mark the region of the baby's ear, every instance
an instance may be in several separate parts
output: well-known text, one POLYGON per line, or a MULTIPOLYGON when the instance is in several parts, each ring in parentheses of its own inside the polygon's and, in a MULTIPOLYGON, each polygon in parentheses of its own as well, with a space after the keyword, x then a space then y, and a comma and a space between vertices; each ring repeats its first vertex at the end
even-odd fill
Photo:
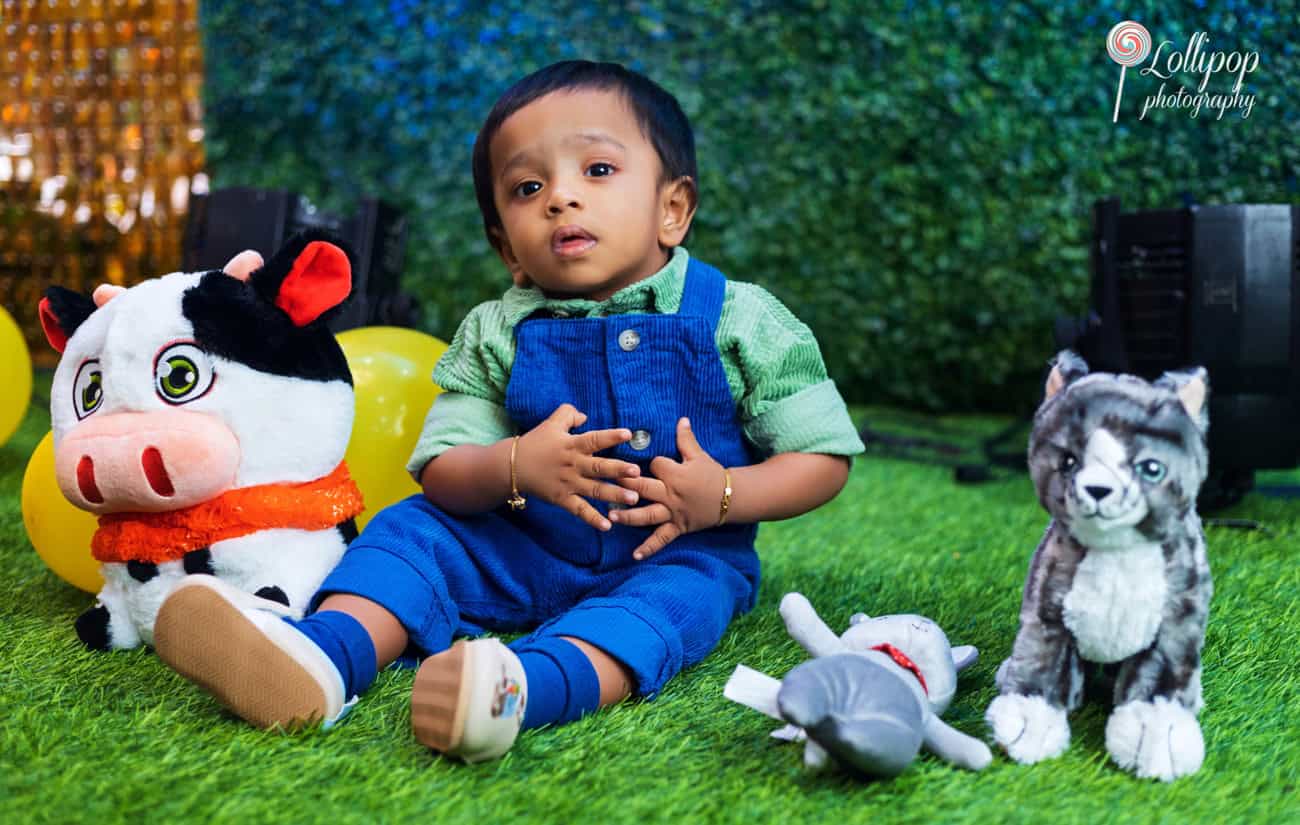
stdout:
POLYGON ((660 195, 661 221, 658 240, 661 247, 671 249, 681 245, 689 231, 697 203, 697 195, 694 180, 686 175, 662 186, 660 195))
POLYGON ((1088 373, 1088 366, 1082 358, 1071 350, 1063 350, 1057 354, 1045 385, 1044 400, 1051 398, 1062 389, 1088 373))

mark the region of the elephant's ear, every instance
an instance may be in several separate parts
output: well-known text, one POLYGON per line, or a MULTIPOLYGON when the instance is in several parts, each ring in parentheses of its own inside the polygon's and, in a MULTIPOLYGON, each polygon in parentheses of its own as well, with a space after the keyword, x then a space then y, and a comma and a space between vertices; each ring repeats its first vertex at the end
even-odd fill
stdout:
POLYGON ((951 654, 955 670, 959 672, 964 669, 974 664, 978 659, 978 650, 974 646, 966 645, 951 648, 951 654))

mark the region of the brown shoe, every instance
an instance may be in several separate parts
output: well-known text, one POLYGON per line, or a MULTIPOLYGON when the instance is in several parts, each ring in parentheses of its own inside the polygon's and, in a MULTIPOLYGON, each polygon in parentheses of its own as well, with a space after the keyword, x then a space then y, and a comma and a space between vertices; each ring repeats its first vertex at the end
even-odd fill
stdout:
POLYGON ((221 704, 254 726, 294 728, 323 722, 327 728, 340 718, 345 710, 342 677, 325 652, 283 618, 279 605, 246 593, 208 575, 185 576, 163 603, 156 618, 154 643, 157 654, 170 667, 214 696, 221 704))

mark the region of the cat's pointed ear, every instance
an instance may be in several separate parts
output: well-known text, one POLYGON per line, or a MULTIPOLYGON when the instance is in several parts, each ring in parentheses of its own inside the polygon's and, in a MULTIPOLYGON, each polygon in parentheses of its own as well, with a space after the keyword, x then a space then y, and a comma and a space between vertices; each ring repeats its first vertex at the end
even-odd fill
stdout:
POLYGON ((1077 354, 1070 350, 1062 350, 1055 358, 1045 386, 1044 400, 1051 398, 1062 389, 1088 373, 1088 367, 1085 361, 1077 354))
POLYGON ((1208 403, 1209 387, 1208 372, 1202 367, 1196 367, 1186 370, 1167 372, 1155 382, 1155 386, 1167 388, 1175 392, 1180 402, 1189 415, 1204 432, 1208 427, 1208 403))

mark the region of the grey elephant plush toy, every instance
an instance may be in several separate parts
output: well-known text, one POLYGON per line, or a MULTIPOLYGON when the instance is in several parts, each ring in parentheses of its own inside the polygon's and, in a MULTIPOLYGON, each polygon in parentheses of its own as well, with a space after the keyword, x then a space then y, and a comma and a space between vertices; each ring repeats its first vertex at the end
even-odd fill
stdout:
POLYGON ((727 698, 790 724, 772 735, 787 740, 806 739, 805 765, 819 769, 831 760, 856 774, 887 779, 902 773, 923 747, 958 767, 979 771, 991 762, 991 753, 985 743, 957 731, 938 718, 949 706, 956 689, 957 672, 977 660, 978 650, 970 646, 952 648, 937 623, 918 615, 892 615, 873 618, 857 613, 842 636, 837 636, 819 617, 807 599, 797 592, 785 595, 779 608, 788 631, 814 658, 792 669, 782 681, 739 664, 723 691, 727 698))

